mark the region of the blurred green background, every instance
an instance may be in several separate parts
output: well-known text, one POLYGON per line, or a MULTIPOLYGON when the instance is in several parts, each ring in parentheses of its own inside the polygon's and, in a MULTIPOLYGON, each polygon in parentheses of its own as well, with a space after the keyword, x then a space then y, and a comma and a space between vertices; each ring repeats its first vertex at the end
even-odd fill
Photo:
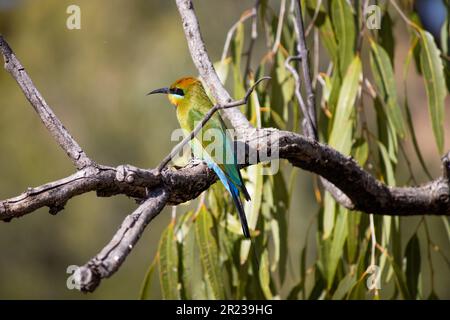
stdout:
MULTIPOLYGON (((181 76, 198 74, 191 61, 178 13, 174 1, 80 0, 76 1, 54 0, 24 1, 0 0, 0 31, 5 37, 51 107, 90 157, 99 163, 115 166, 126 163, 142 167, 154 167, 171 149, 170 133, 177 127, 174 111, 164 97, 145 97, 148 90, 168 85, 181 76), (67 7, 75 3, 81 7, 81 30, 66 29, 67 7)), ((10 223, 0 223, 0 299, 28 298, 39 299, 84 298, 88 299, 113 298, 133 299, 138 297, 140 285, 153 256, 162 230, 170 220, 170 208, 166 208, 150 225, 134 250, 118 272, 111 278, 104 281, 94 293, 86 295, 66 287, 68 265, 82 265, 97 253, 111 238, 125 216, 136 207, 134 201, 123 196, 99 199, 92 192, 70 200, 63 211, 52 217, 44 208, 10 223)), ((0 68, 0 198, 5 199, 19 194, 27 188, 64 177, 74 172, 71 162, 52 139, 9 74, 0 68)), ((253 6, 253 1, 225 1, 197 0, 195 5, 209 53, 213 60, 219 60, 227 32, 243 11, 253 6)), ((298 254, 303 246, 305 231, 311 218, 317 212, 310 173, 301 172, 289 219, 291 265, 290 276, 298 274, 298 254)), ((428 118, 423 82, 411 69, 410 102, 421 148, 434 175, 439 175, 440 157, 435 148, 428 118)), ((433 253, 437 294, 442 298, 450 298, 449 271, 441 257, 433 253)), ((433 241, 443 246, 441 250, 446 254, 450 251, 443 227, 438 218, 430 217, 433 241)), ((402 42, 403 26, 398 23, 398 42, 404 53, 407 49, 407 38, 402 42)), ((411 218, 402 222, 413 231, 420 218, 411 218)), ((446 122, 446 150, 450 149, 450 123, 446 122)), ((413 168, 419 168, 413 155, 413 168)), ((429 266, 423 261, 424 273, 429 266)), ((419 171, 418 177, 426 181, 419 171)), ((405 240, 411 235, 405 232, 405 240)))

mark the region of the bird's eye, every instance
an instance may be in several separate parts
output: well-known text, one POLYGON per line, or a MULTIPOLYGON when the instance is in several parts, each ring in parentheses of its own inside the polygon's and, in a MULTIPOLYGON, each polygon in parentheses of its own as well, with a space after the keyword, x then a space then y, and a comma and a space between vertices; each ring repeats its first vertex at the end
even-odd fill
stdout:
POLYGON ((170 93, 176 95, 180 96, 184 96, 184 91, 182 89, 178 88, 171 88, 170 91, 170 93))

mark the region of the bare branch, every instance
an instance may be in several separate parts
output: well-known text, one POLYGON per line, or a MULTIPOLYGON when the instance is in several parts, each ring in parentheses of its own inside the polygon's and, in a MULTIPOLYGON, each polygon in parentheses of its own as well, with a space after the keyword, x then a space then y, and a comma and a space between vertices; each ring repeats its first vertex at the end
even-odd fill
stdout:
POLYGON ((11 48, 0 34, 0 52, 2 53, 5 63, 5 68, 12 76, 16 81, 22 90, 24 94, 39 116, 43 123, 60 146, 67 154, 78 169, 94 164, 87 156, 53 112, 33 83, 31 79, 20 62, 19 62, 11 48))
POLYGON ((285 14, 286 0, 281 0, 279 16, 278 17, 278 21, 276 33, 275 38, 275 40, 271 51, 273 55, 274 54, 276 53, 280 44, 282 31, 283 27, 284 17, 285 14))
MULTIPOLYGON (((232 101, 231 97, 224 87, 219 78, 207 53, 206 47, 201 35, 198 19, 195 14, 193 4, 191 0, 176 0, 177 7, 181 16, 183 27, 185 33, 192 59, 197 68, 202 79, 204 80, 218 104, 224 105, 232 101)), ((247 128, 251 127, 250 123, 240 111, 235 109, 222 110, 224 115, 236 129, 247 128)))
POLYGON ((144 202, 131 214, 126 217, 119 229, 115 234, 111 241, 103 248, 101 252, 84 265, 77 270, 74 276, 76 283, 80 285, 81 291, 86 291, 90 292, 94 291, 102 279, 109 277, 115 273, 119 268, 133 248, 141 236, 145 228, 152 219, 157 216, 166 205, 168 197, 168 192, 163 188, 156 188, 149 193, 148 199, 144 202))
POLYGON ((254 45, 258 37, 257 23, 258 21, 258 11, 260 3, 260 0, 256 0, 255 3, 254 7, 252 9, 251 35, 249 45, 247 50, 245 54, 247 58, 246 61, 244 76, 243 80, 245 86, 247 89, 248 79, 250 75, 252 56, 254 45))
POLYGON ((310 75, 310 71, 308 57, 308 50, 306 46, 306 42, 303 22, 301 5, 299 1, 294 0, 294 28, 297 38, 297 52, 298 56, 295 58, 300 59, 306 94, 307 95, 306 100, 307 113, 304 114, 305 120, 303 124, 305 133, 306 136, 311 137, 317 140, 318 139, 317 126, 317 120, 315 106, 315 96, 310 75))
POLYGON ((34 188, 28 188, 26 192, 16 197, 0 201, 0 220, 10 221, 13 218, 17 218, 43 207, 48 207, 51 214, 55 214, 62 210, 68 200, 78 195, 93 191, 97 191, 98 196, 110 196, 118 194, 124 194, 128 196, 141 199, 145 197, 145 187, 153 187, 158 184, 160 184, 162 180, 154 175, 152 171, 139 169, 135 170, 131 169, 127 169, 127 175, 122 179, 121 177, 124 165, 116 169, 105 166, 91 166, 83 169, 68 177, 34 188))
MULTIPOLYGON (((243 130, 241 143, 245 144, 247 152, 260 152, 265 148, 269 148, 268 154, 273 154, 276 150, 271 148, 278 148, 279 158, 288 160, 295 166, 322 176, 342 190, 351 201, 347 208, 380 215, 396 215, 400 216, 419 215, 450 215, 450 194, 448 178, 444 175, 450 170, 449 157, 443 157, 444 173, 442 177, 420 187, 391 187, 382 183, 365 171, 350 157, 345 156, 328 146, 295 133, 273 129, 250 129, 243 130)), ((3 220, 21 216, 42 207, 62 209, 61 205, 72 197, 95 190, 101 196, 108 196, 123 194, 140 199, 146 198, 145 189, 152 190, 163 186, 168 192, 168 204, 174 205, 194 199, 218 179, 213 172, 206 164, 193 162, 180 169, 168 168, 157 174, 157 169, 147 170, 129 166, 120 166, 116 169, 109 167, 87 168, 69 177, 32 189, 17 197, 0 202, 0 219, 3 220)), ((248 157, 242 168, 254 164, 249 162, 248 157)))

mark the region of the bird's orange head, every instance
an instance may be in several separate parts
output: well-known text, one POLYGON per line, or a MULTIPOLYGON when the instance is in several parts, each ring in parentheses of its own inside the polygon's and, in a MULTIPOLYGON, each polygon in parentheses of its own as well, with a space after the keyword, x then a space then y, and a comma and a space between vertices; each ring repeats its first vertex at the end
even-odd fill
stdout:
POLYGON ((197 84, 202 83, 194 77, 185 77, 180 79, 179 79, 173 83, 170 87, 166 87, 154 90, 148 93, 148 95, 153 94, 160 93, 167 94, 169 100, 174 106, 178 106, 185 97, 190 87, 197 84))

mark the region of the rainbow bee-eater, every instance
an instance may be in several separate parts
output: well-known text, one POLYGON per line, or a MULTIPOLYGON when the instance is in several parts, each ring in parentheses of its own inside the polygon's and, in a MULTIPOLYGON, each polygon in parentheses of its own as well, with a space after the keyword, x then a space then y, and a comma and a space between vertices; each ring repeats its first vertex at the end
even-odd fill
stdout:
MULTIPOLYGON (((226 131, 226 125, 217 111, 203 127, 203 132, 210 130, 216 130, 219 135, 222 146, 221 152, 210 154, 204 149, 211 143, 209 139, 195 138, 191 141, 191 147, 193 150, 194 156, 204 161, 216 174, 230 194, 237 209, 241 223, 244 236, 250 239, 250 234, 245 213, 240 196, 241 192, 246 200, 251 200, 242 178, 237 162, 237 158, 233 146, 233 141, 226 131)), ((178 80, 169 87, 153 90, 148 94, 154 94, 158 93, 167 94, 169 100, 176 108, 176 115, 181 128, 189 133, 194 130, 195 126, 203 119, 208 111, 213 107, 213 103, 208 96, 200 80, 193 77, 186 77, 178 80)))

